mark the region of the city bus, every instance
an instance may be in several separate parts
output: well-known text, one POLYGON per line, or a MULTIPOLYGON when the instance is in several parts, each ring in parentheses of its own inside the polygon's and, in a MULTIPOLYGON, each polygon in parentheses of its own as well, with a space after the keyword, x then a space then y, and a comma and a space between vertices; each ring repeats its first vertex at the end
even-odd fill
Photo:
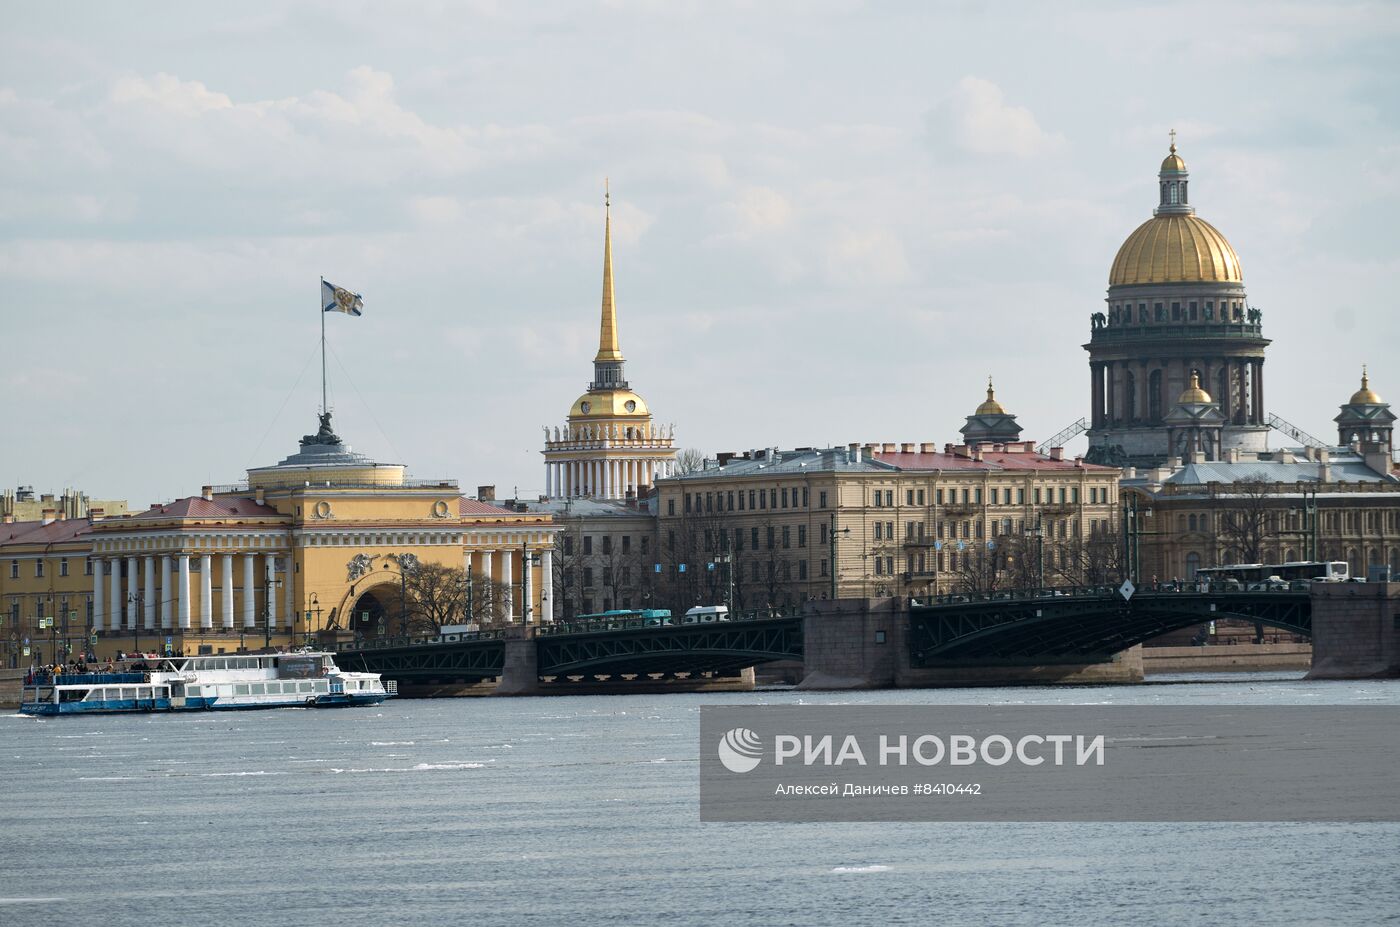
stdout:
POLYGON ((619 627, 630 621, 639 621, 648 627, 659 626, 668 626, 674 623, 670 609, 613 609, 601 613, 578 615, 571 619, 576 622, 586 622, 615 627, 619 627))
POLYGON ((1194 581, 1198 586, 1235 591, 1286 588, 1300 588, 1294 584, 1306 584, 1314 581, 1327 582, 1345 582, 1350 580, 1349 564, 1342 561, 1321 562, 1307 561, 1297 561, 1280 564, 1238 564, 1197 570, 1194 581))

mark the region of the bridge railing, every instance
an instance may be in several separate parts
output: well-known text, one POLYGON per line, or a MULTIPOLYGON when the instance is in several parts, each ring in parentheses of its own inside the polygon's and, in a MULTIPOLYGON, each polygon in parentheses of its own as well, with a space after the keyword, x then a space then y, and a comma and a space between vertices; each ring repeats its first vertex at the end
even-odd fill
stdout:
MULTIPOLYGON (((1120 584, 1093 585, 955 592, 923 597, 911 597, 910 606, 937 606, 999 601, 1022 601, 1071 597, 1100 597, 1120 595, 1120 584)), ((1196 582, 1159 582, 1143 584, 1135 588, 1134 595, 1149 594, 1179 594, 1188 595, 1238 593, 1261 594, 1296 593, 1307 589, 1294 588, 1294 584, 1250 589, 1228 584, 1196 582)))
POLYGON ((354 641, 338 642, 332 645, 332 649, 337 652, 385 649, 441 644, 452 644, 486 640, 502 639, 506 635, 504 629, 488 629, 478 631, 443 634, 434 636, 401 636, 368 638, 354 641))
POLYGON ((712 615, 700 616, 675 615, 666 617, 637 617, 601 618, 582 621, 562 621, 540 626, 534 629, 536 636, 606 632, 610 631, 670 627, 695 627, 712 624, 769 620, 791 617, 800 612, 800 606, 788 606, 731 612, 722 619, 712 615))

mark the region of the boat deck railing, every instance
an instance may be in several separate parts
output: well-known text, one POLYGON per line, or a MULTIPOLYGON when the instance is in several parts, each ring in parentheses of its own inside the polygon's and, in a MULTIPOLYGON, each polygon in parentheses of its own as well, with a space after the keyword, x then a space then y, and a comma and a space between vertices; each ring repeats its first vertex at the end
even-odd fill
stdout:
POLYGON ((57 674, 35 673, 28 685, 38 686, 61 685, 92 685, 141 683, 147 680, 147 674, 139 673, 67 673, 57 674))

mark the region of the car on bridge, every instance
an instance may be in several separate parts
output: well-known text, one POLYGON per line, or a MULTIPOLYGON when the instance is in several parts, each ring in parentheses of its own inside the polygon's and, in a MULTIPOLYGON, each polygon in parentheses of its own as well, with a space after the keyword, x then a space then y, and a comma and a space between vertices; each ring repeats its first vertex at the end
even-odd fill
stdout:
POLYGON ((720 605, 712 606, 696 606, 687 610, 682 620, 682 624, 713 623, 719 621, 730 621, 728 606, 720 605))

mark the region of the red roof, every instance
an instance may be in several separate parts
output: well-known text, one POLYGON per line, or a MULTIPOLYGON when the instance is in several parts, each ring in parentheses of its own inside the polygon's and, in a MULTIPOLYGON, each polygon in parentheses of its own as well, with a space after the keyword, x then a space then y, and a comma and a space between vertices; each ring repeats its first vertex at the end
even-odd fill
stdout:
POLYGON ((476 515, 493 515, 498 516, 512 513, 504 507, 464 497, 459 497, 459 515, 463 516, 476 515))
POLYGON ((137 519, 205 518, 252 517, 279 516, 277 510, 269 506, 260 504, 249 498, 231 497, 221 497, 210 500, 199 496, 192 496, 154 507, 133 517, 137 519))
POLYGON ((984 451, 981 462, 966 456, 942 453, 875 453, 875 459, 907 471, 945 470, 1032 470, 1073 471, 1079 469, 1110 473, 1114 468, 1067 460, 1055 460, 1047 456, 1032 452, 1004 452, 984 451))
POLYGON ((42 521, 30 521, 0 524, 0 546, 11 544, 48 544, 70 541, 90 531, 91 526, 87 518, 77 519, 54 520, 45 525, 42 521))

